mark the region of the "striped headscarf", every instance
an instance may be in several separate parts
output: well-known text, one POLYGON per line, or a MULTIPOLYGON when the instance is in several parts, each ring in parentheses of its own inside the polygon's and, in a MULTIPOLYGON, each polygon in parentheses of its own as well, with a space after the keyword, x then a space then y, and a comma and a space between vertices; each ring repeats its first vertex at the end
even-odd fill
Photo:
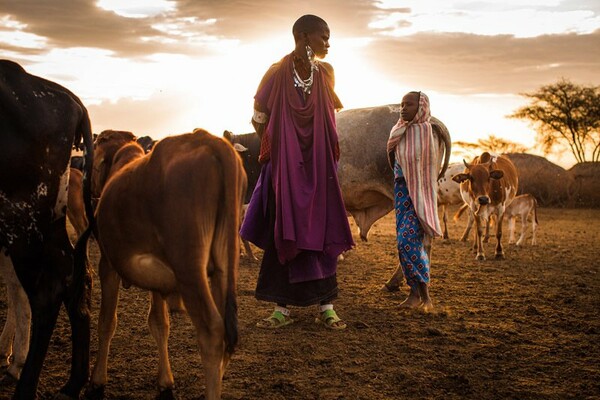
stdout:
POLYGON ((387 145, 387 154, 393 152, 396 160, 400 165, 407 183, 409 194, 424 231, 433 237, 442 236, 437 207, 437 186, 438 168, 437 149, 433 140, 433 129, 430 121, 431 117, 429 100, 426 94, 419 92, 419 107, 416 115, 412 121, 404 121, 401 115, 398 122, 391 130, 387 145))

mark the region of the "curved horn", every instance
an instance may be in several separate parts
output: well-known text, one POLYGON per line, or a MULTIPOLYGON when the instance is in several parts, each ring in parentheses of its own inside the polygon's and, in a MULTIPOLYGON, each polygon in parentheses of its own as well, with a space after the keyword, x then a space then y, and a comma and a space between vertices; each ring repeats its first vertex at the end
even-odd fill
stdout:
POLYGON ((444 143, 444 161, 440 172, 438 178, 439 179, 443 177, 448 167, 450 159, 451 149, 451 140, 449 132, 447 128, 441 121, 434 117, 431 117, 431 122, 435 132, 439 135, 444 143))
POLYGON ((463 159, 463 162, 466 168, 468 168, 471 166, 466 162, 467 161, 463 159))

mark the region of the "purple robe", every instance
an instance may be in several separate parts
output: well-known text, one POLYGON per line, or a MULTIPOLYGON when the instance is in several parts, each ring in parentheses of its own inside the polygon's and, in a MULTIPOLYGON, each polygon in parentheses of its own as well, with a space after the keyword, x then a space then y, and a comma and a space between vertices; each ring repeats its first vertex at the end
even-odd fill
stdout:
POLYGON ((266 108, 270 117, 264 135, 269 135, 271 146, 270 159, 263 169, 249 205, 241 231, 242 237, 264 249, 269 240, 268 218, 266 204, 270 183, 275 194, 275 216, 274 239, 279 262, 290 266, 290 282, 300 282, 328 277, 336 274, 336 262, 330 261, 354 245, 337 177, 335 151, 338 142, 335 118, 335 97, 332 72, 323 63, 315 73, 311 94, 304 98, 293 82, 293 59, 291 53, 271 68, 269 77, 261 84, 255 97, 256 101, 266 108), (294 262, 301 251, 319 252, 324 257, 310 257, 314 262, 294 262))

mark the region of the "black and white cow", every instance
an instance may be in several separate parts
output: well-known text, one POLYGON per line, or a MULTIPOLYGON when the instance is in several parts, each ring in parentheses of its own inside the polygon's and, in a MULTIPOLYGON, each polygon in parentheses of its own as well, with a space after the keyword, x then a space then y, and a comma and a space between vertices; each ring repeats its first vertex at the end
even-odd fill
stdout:
MULTIPOLYGON (((242 221, 245 214, 246 209, 250 200, 259 178, 262 167, 258 160, 260 152, 261 141, 259 137, 255 132, 244 134, 234 134, 226 129, 222 136, 232 144, 242 159, 245 172, 247 176, 248 184, 244 200, 244 204, 242 214, 242 221)), ((249 242, 242 240, 246 255, 256 260, 257 258, 254 254, 249 242)))
POLYGON ((61 305, 65 305, 71 325, 72 337, 71 373, 68 381, 60 390, 62 397, 77 398, 88 379, 90 328, 89 303, 90 279, 86 263, 87 237, 80 239, 74 252, 66 232, 66 213, 69 178, 69 161, 73 145, 83 141, 85 162, 84 183, 84 196, 88 220, 93 221, 89 177, 91 173, 93 150, 91 127, 87 111, 81 101, 67 89, 53 82, 28 74, 19 64, 6 60, 0 60, 0 250, 3 255, 2 263, 11 265, 15 274, 25 293, 31 307, 32 328, 28 354, 15 389, 14 399, 35 399, 40 374, 61 305))

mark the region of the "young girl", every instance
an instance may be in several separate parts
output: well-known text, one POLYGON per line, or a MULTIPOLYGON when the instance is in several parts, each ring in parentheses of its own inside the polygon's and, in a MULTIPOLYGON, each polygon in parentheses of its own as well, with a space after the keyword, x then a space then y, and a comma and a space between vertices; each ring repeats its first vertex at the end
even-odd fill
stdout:
MULTIPOLYGON (((426 311, 433 310, 433 304, 429 294, 430 270, 430 258, 425 249, 424 241, 427 234, 431 237, 442 236, 437 210, 437 199, 436 195, 438 172, 437 151, 432 130, 429 100, 423 92, 410 92, 402 98, 400 118, 397 124, 392 128, 387 146, 387 151, 394 170, 395 186, 395 201, 397 244, 400 262, 405 279, 410 288, 410 293, 400 306, 406 308, 422 307, 426 311)), ((389 290, 397 290, 397 283, 388 282, 385 287, 389 290)))

